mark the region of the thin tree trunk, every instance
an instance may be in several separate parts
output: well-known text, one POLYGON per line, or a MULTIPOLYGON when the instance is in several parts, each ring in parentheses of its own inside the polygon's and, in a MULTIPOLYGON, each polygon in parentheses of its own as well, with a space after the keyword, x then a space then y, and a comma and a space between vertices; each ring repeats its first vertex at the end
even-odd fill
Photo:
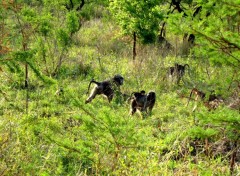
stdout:
POLYGON ((51 75, 54 76, 56 76, 58 73, 62 65, 64 58, 64 53, 66 50, 67 49, 63 49, 61 53, 60 58, 59 57, 58 63, 56 67, 51 75))
MULTIPOLYGON (((24 26, 21 22, 17 13, 17 11, 14 11, 19 25, 20 25, 20 27, 22 38, 22 46, 23 51, 27 51, 27 42, 29 37, 26 33, 25 27, 24 26)), ((26 90, 26 103, 25 101, 26 114, 28 114, 29 94, 29 81, 28 68, 28 64, 26 60, 25 65, 25 86, 24 86, 26 90)))
POLYGON ((230 174, 233 175, 234 173, 234 167, 237 154, 237 140, 236 140, 233 145, 233 152, 231 156, 230 163, 230 174))
POLYGON ((28 80, 28 63, 25 63, 25 88, 27 89, 29 87, 28 80))
POLYGON ((133 60, 137 59, 136 58, 136 39, 137 41, 136 36, 136 32, 134 32, 133 35, 133 60))
MULTIPOLYGON (((25 66, 25 82, 26 96, 26 100, 25 105, 26 107, 25 106, 26 110, 26 114, 28 114, 29 100, 29 79, 28 68, 28 64, 26 61, 25 66)), ((23 40, 23 50, 26 51, 27 49, 27 45, 23 40)))

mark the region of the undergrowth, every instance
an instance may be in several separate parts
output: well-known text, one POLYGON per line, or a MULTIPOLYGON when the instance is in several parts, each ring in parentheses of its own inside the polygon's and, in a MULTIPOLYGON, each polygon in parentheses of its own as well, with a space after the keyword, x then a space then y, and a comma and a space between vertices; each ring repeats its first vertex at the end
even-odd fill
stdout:
POLYGON ((93 20, 83 26, 77 35, 75 40, 81 42, 74 45, 69 55, 69 60, 65 61, 56 79, 56 84, 46 85, 31 75, 31 82, 32 88, 27 92, 21 85, 21 81, 14 75, 0 76, 4 83, 1 85, 0 130, 0 175, 167 175, 238 175, 240 171, 239 141, 240 129, 240 116, 238 111, 232 110, 223 105, 214 111, 209 111, 199 102, 192 101, 187 105, 189 95, 192 88, 197 87, 209 94, 212 89, 227 99, 237 88, 233 86, 229 90, 229 85, 232 80, 232 69, 228 67, 214 66, 208 63, 205 58, 183 58, 172 55, 164 58, 159 54, 159 49, 157 45, 139 46, 137 60, 132 61, 130 46, 126 38, 117 38, 118 34, 116 28, 108 23, 104 23, 98 20, 93 20), (157 95, 157 101, 152 114, 144 120, 140 112, 133 116, 129 116, 130 106, 127 102, 118 102, 115 98, 110 104, 103 96, 98 96, 89 104, 84 104, 89 81, 93 78, 100 81, 111 77, 118 73, 124 76, 124 84, 121 88, 122 92, 128 94, 134 91, 146 90, 147 91, 154 90, 157 95), (166 68, 177 63, 190 64, 190 69, 186 71, 183 81, 178 86, 166 77, 166 68), (60 87, 64 90, 63 94, 59 95, 54 94, 60 87), (234 159, 235 163, 230 166, 235 153, 236 155, 234 159), (197 110, 192 111, 195 105, 197 110), (12 81, 6 82, 10 77, 12 81))

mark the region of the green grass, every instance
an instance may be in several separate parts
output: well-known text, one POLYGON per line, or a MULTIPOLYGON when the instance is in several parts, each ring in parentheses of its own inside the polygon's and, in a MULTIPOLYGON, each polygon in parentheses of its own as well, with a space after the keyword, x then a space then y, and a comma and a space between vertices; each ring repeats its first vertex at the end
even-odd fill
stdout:
MULTIPOLYGON (((52 85, 46 85, 31 75, 30 82, 33 87, 29 92, 28 112, 26 115, 26 90, 21 88, 22 81, 14 75, 8 74, 16 83, 8 82, 8 77, 0 76, 3 83, 0 89, 6 93, 6 97, 1 96, 0 139, 0 174, 5 175, 167 175, 230 175, 229 167, 230 157, 233 152, 230 148, 226 151, 222 148, 232 144, 239 132, 239 126, 231 124, 239 119, 239 113, 222 107, 215 111, 208 112, 206 108, 199 103, 196 112, 192 112, 194 102, 186 106, 190 90, 195 86, 208 93, 213 89, 220 93, 226 98, 235 90, 227 91, 233 73, 231 68, 211 66, 203 59, 181 58, 173 56, 161 57, 158 46, 138 46, 137 61, 132 61, 131 54, 131 43, 128 43, 129 39, 119 37, 118 29, 106 22, 104 23, 98 19, 85 24, 76 36, 76 45, 72 47, 69 53, 69 59, 65 61, 57 78, 57 83, 52 85), (123 74, 125 80, 121 89, 125 93, 129 93, 143 89, 147 91, 154 90, 157 95, 157 101, 152 114, 145 119, 138 113, 133 116, 129 115, 130 105, 126 103, 120 104, 114 99, 112 103, 108 103, 106 99, 99 95, 89 104, 84 104, 89 81, 93 78, 100 81, 110 77, 117 73, 123 74), (188 63, 190 67, 185 76, 185 82, 178 85, 162 80, 166 74, 166 68, 176 63, 188 63), (54 94, 59 87, 64 87, 64 95, 60 96, 54 94), (210 154, 206 154, 206 139, 208 138, 210 154), (191 150, 196 150, 194 154, 191 150), (235 138, 232 134, 236 134, 235 138)), ((238 160, 235 164, 234 175, 240 174, 239 156, 238 152, 238 160)))

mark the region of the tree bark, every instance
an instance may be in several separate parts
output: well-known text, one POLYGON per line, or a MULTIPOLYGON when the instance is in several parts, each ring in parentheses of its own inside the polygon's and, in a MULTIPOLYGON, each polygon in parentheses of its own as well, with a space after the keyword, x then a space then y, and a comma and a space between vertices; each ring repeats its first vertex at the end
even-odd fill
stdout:
POLYGON ((233 152, 231 156, 230 163, 230 174, 233 175, 234 173, 234 167, 237 154, 237 139, 235 142, 234 140, 233 149, 232 148, 233 152))
POLYGON ((136 43, 137 37, 136 36, 136 32, 134 32, 133 35, 133 60, 137 59, 136 58, 136 43))

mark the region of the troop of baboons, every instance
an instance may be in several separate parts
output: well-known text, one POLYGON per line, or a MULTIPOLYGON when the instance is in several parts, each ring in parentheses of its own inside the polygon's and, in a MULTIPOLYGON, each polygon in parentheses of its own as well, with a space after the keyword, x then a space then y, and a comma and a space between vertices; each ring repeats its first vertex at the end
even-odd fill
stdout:
MULTIPOLYGON (((124 98, 128 96, 128 101, 130 104, 130 114, 133 115, 137 110, 143 113, 151 114, 151 113, 156 101, 156 94, 154 91, 150 91, 146 94, 145 90, 143 90, 139 92, 134 92, 130 95, 125 94, 120 92, 120 86, 123 85, 124 78, 120 75, 119 74, 114 76, 114 77, 104 81, 100 82, 96 81, 92 79, 89 84, 87 94, 88 94, 91 84, 94 83, 95 85, 86 101, 85 102, 86 104, 91 102, 96 96, 101 94, 108 98, 109 103, 111 102, 117 90, 124 98)), ((194 100, 197 101, 200 99, 209 110, 217 108, 221 102, 223 102, 222 98, 211 93, 207 101, 204 101, 206 94, 196 88, 193 88, 190 93, 187 105, 188 105, 193 95, 195 97, 194 100)), ((167 73, 168 77, 174 77, 176 78, 176 82, 178 85, 180 81, 183 77, 185 73, 186 69, 186 67, 190 68, 188 64, 182 65, 177 63, 172 67, 167 68, 167 73)))
POLYGON ((195 94, 195 99, 194 99, 195 101, 198 101, 199 97, 200 99, 208 109, 209 110, 213 110, 217 108, 223 101, 223 99, 219 96, 215 95, 212 91, 211 94, 210 94, 208 99, 205 102, 204 100, 206 96, 207 95, 203 92, 195 88, 194 87, 191 91, 187 105, 188 105, 190 100, 193 94, 194 96, 195 94))
MULTIPOLYGON (((113 78, 100 82, 94 81, 96 80, 91 80, 89 84, 87 94, 88 94, 91 84, 94 83, 96 84, 94 88, 92 90, 89 96, 86 100, 85 102, 86 104, 91 102, 96 96, 97 95, 101 95, 101 94, 107 97, 108 101, 111 102, 115 93, 115 91, 117 91, 121 92, 120 90, 120 86, 123 85, 124 78, 120 75, 118 74, 113 77, 113 78)), ((142 92, 134 92, 129 96, 125 94, 121 93, 124 98, 127 97, 131 105, 131 109, 130 112, 132 115, 138 110, 141 112, 151 113, 156 101, 156 93, 153 91, 151 91, 146 94, 144 90, 140 91, 142 92)))

